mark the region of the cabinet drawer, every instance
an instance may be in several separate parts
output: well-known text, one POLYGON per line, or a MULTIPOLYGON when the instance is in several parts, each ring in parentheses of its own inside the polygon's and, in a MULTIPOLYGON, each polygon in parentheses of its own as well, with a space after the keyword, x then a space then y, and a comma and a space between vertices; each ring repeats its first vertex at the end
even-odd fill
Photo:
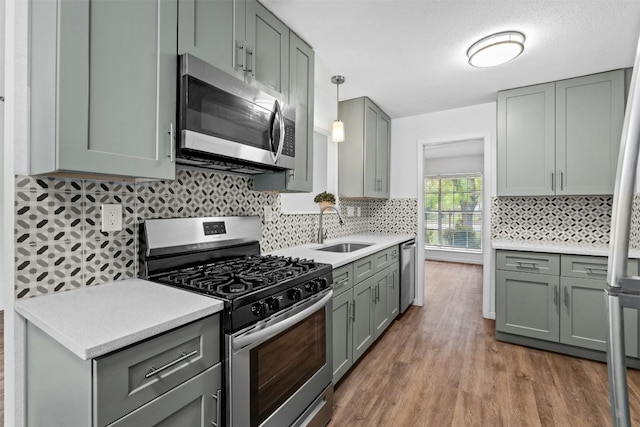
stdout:
POLYGON ((213 367, 173 389, 167 393, 148 403, 110 425, 109 427, 163 426, 167 425, 185 427, 196 427, 220 425, 221 413, 217 412, 221 407, 218 401, 221 397, 221 364, 213 367))
MULTIPOLYGON (((577 255, 562 255, 561 260, 561 276, 570 277, 600 279, 606 279, 607 275, 608 257, 581 256, 577 255)), ((628 259, 627 275, 638 275, 638 259, 628 259)))
POLYGON ((392 247, 381 251, 374 254, 375 260, 375 266, 376 272, 380 271, 389 266, 398 260, 398 255, 399 251, 397 245, 392 247))
POLYGON ((372 276, 375 272, 375 258, 376 254, 362 258, 362 259, 353 262, 353 267, 354 285, 372 276))
POLYGON ((560 275, 560 254, 529 252, 507 251, 500 250, 496 252, 496 268, 500 270, 505 270, 527 272, 552 275, 560 275))
POLYGON ((351 263, 346 265, 333 269, 333 285, 334 297, 337 296, 347 290, 352 288, 353 284, 353 264, 351 263))
POLYGON ((220 315, 214 315, 105 356, 95 359, 93 363, 94 387, 94 426, 105 426, 207 369, 220 361, 220 315))

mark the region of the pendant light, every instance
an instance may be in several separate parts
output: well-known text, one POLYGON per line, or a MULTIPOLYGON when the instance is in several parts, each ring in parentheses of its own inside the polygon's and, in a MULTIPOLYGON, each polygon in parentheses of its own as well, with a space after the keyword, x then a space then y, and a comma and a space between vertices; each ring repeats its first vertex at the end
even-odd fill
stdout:
POLYGON ((496 33, 486 37, 476 42, 468 49, 467 54, 471 66, 481 68, 499 65, 510 61, 516 58, 523 52, 525 37, 522 33, 515 31, 506 31, 504 32, 496 33))
MULTIPOLYGON (((331 131, 331 138, 333 142, 343 142, 345 139, 344 124, 341 120, 337 119, 332 122, 331 131)), ((336 84, 337 92, 337 108, 339 104, 339 85, 345 82, 345 76, 336 75, 331 78, 331 83, 336 84)))

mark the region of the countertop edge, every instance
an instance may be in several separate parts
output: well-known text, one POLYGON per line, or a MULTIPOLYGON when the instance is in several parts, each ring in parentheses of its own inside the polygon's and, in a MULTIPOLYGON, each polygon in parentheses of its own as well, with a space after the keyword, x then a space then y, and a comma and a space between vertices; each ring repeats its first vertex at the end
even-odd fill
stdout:
MULTIPOLYGON (((576 243, 554 242, 519 240, 497 239, 491 242, 492 249, 505 250, 515 250, 535 252, 543 252, 563 254, 569 254, 595 256, 609 256, 609 245, 604 245, 584 244, 576 243)), ((640 250, 636 249, 629 249, 629 258, 640 258, 640 250)))

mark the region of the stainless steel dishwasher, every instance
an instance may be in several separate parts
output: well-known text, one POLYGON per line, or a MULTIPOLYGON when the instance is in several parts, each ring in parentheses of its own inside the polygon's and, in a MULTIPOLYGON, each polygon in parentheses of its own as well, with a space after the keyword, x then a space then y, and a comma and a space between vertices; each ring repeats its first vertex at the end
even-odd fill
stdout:
POLYGON ((414 300, 415 296, 415 286, 416 246, 415 239, 406 242, 401 245, 400 261, 401 265, 400 276, 400 313, 404 313, 414 300))

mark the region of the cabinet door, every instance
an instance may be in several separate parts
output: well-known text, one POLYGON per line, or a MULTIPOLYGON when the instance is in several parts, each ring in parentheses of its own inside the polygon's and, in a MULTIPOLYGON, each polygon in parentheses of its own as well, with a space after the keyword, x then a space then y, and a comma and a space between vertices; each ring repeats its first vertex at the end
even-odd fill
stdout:
POLYGON ((540 85, 499 92, 498 97, 497 122, 498 177, 498 196, 545 195, 553 195, 556 187, 555 164, 555 97, 554 82, 540 85))
POLYGON ((389 172, 390 152, 390 131, 391 123, 390 118, 380 111, 378 116, 377 127, 376 156, 376 192, 378 198, 389 198, 389 186, 390 176, 389 172))
POLYGON ((377 197, 379 182, 376 175, 377 159, 377 139, 379 112, 378 108, 367 98, 365 98, 364 109, 365 107, 364 116, 364 193, 364 197, 377 197))
MULTIPOLYGON (((583 279, 570 277, 561 277, 562 291, 561 295, 562 299, 560 325, 560 342, 571 345, 603 351, 607 351, 607 344, 608 324, 605 293, 606 280, 583 279)), ((637 310, 624 308, 625 347, 627 356, 637 357, 638 340, 637 335, 637 325, 638 321, 637 310)))
POLYGON ((374 277, 369 278, 353 287, 354 309, 353 336, 353 363, 360 358, 373 342, 374 338, 373 299, 374 292, 374 277))
MULTIPOLYGON (((241 54, 237 48, 234 30, 234 0, 179 0, 178 53, 190 53, 230 74, 236 74, 239 78, 244 79, 241 67, 236 67, 235 62, 237 58, 242 62, 241 54)), ((240 9, 242 13, 242 21, 244 21, 244 9, 240 9)), ((244 38, 244 25, 242 32, 241 42, 244 38)))
POLYGON ((339 295, 333 299, 333 384, 337 383, 353 364, 352 320, 353 298, 352 289, 339 295))
POLYGON ((308 45, 293 33, 290 33, 290 50, 289 54, 290 62, 289 104, 295 106, 296 110, 295 151, 295 166, 293 170, 256 175, 253 180, 254 190, 261 191, 300 192, 309 192, 313 190, 313 162, 314 134, 313 129, 314 117, 314 52, 308 45))
POLYGON ((94 0, 79 2, 59 1, 59 102, 58 169, 68 171, 173 179, 176 172, 172 157, 175 132, 176 61, 177 41, 177 0, 141 0, 133 2, 110 2, 94 0))
POLYGON ((247 54, 250 62, 246 76, 251 84, 277 97, 288 98, 289 65, 289 29, 262 5, 255 0, 246 0, 246 26, 247 54))
POLYGON ((386 329, 390 325, 389 308, 389 291, 391 279, 386 269, 374 275, 374 293, 373 297, 374 305, 374 336, 376 340, 386 329))
POLYGON ((613 194, 624 114, 624 70, 609 72, 556 82, 556 162, 557 176, 556 195, 613 194))
POLYGON ((498 270, 496 274, 496 329, 503 332, 553 341, 559 341, 559 277, 539 274, 504 271, 498 270))
POLYGON ((388 305, 388 309, 390 321, 392 321, 399 315, 400 294, 399 271, 399 264, 395 264, 388 268, 388 274, 390 282, 389 289, 388 305))
POLYGON ((221 365, 217 364, 201 374, 182 384, 113 423, 108 426, 113 427, 136 427, 143 426, 166 427, 178 426, 183 427, 208 427, 213 425, 221 426, 221 401, 221 365))

